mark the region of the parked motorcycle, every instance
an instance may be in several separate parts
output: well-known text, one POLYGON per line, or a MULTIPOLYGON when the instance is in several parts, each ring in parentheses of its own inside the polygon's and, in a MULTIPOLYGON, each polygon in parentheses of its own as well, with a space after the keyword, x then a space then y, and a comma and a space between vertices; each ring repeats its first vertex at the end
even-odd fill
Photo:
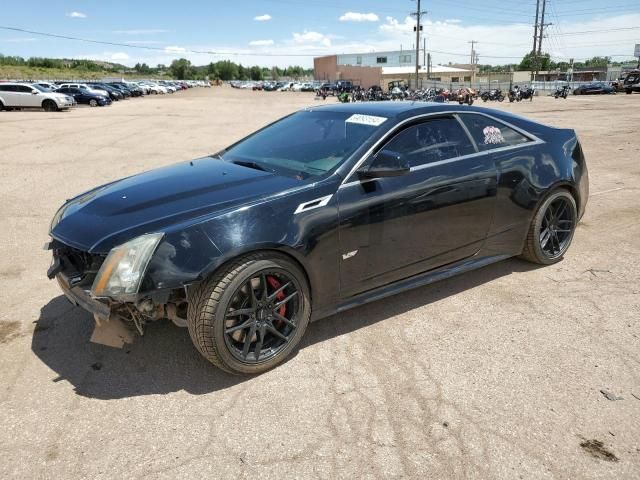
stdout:
POLYGON ((454 99, 461 105, 465 104, 472 105, 474 101, 475 91, 469 88, 463 87, 458 90, 454 95, 454 99))
POLYGON ((505 98, 505 97, 501 90, 499 89, 493 89, 487 92, 483 92, 481 95, 481 99, 485 102, 490 101, 496 101, 503 102, 505 98))
POLYGON ((521 91, 519 87, 520 86, 515 85, 509 90, 508 94, 509 102, 511 103, 516 102, 520 102, 522 99, 521 91))
POLYGON ((534 94, 534 90, 532 87, 528 87, 525 89, 521 89, 520 93, 522 101, 523 100, 528 100, 533 101, 534 94))
POLYGON ((349 103, 351 99, 350 96, 350 94, 345 91, 341 92, 343 93, 338 94, 337 99, 338 97, 339 102, 344 103, 349 103))
POLYGON ((553 95, 555 99, 561 98, 566 99, 569 93, 570 89, 571 88, 567 85, 561 87, 558 87, 556 90, 553 95))

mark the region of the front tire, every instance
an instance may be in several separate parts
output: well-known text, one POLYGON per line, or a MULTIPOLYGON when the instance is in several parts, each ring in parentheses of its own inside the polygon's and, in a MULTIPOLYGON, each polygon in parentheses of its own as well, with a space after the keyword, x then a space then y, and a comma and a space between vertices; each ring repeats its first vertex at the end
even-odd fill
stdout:
POLYGON ((89 104, 92 107, 96 107, 98 106, 98 102, 94 99, 90 99, 89 104))
POLYGON ((577 223, 577 209, 575 199, 567 190, 562 189, 554 192, 542 202, 532 220, 521 258, 534 263, 549 265, 559 262, 571 244, 577 223))
POLYGON ((209 281, 204 282, 189 293, 188 327, 191 338, 198 351, 209 361, 224 371, 235 374, 257 374, 273 368, 284 360, 298 345, 308 325, 311 311, 309 287, 304 273, 290 258, 275 252, 263 252, 241 257, 220 270, 209 281))
POLYGON ((58 108, 55 102, 51 100, 45 100, 42 105, 42 108, 47 112, 54 112, 58 111, 58 108))

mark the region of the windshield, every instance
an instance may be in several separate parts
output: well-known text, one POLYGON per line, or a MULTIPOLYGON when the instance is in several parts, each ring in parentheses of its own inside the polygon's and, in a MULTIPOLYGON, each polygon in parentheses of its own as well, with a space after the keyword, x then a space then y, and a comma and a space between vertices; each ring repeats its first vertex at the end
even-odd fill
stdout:
POLYGON ((321 176, 332 170, 345 160, 373 134, 386 119, 382 117, 325 111, 301 111, 285 118, 252 135, 219 154, 223 160, 246 165, 303 180, 308 178, 321 176))

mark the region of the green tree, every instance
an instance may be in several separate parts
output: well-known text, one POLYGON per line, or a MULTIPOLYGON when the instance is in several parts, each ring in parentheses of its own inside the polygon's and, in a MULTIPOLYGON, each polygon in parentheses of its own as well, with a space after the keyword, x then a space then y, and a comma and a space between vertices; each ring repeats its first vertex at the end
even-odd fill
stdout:
POLYGON ((172 61, 172 62, 169 68, 171 74, 174 78, 181 79, 191 79, 193 75, 192 67, 190 61, 184 58, 183 58, 172 61))
POLYGON ((262 69, 258 66, 253 66, 249 69, 249 73, 251 80, 258 81, 263 79, 262 69))
POLYGON ((218 73, 219 78, 225 81, 232 80, 238 78, 238 66, 234 63, 228 60, 224 60, 216 63, 215 67, 218 73))
POLYGON ((247 80, 248 77, 247 72, 245 68, 242 64, 238 64, 237 71, 237 76, 236 78, 240 80, 247 80))
POLYGON ((591 58, 584 61, 584 65, 587 67, 607 67, 611 62, 611 57, 602 57, 596 56, 591 58))
POLYGON ((548 53, 541 53, 541 55, 537 56, 537 66, 535 65, 536 57, 532 51, 524 56, 517 69, 522 71, 533 70, 548 70, 554 67, 550 56, 548 53))

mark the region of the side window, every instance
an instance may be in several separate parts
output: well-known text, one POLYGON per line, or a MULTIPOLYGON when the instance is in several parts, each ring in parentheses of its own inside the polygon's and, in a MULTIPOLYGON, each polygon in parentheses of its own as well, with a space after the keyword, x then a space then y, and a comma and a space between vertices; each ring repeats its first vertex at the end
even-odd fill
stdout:
POLYGON ((22 85, 20 85, 15 87, 17 92, 24 93, 31 93, 33 89, 31 87, 22 85))
POLYGON ((475 141, 480 151, 485 151, 508 146, 523 144, 531 141, 530 139, 511 128, 497 121, 483 115, 473 114, 459 114, 460 117, 468 129, 471 135, 475 141))
POLYGON ((426 121, 406 128, 399 133, 382 148, 400 153, 407 157, 410 167, 414 167, 475 153, 475 150, 469 138, 455 118, 445 117, 426 121))
POLYGON ((4 91, 6 92, 11 91, 10 85, 4 85, 0 84, 0 91, 4 91))

